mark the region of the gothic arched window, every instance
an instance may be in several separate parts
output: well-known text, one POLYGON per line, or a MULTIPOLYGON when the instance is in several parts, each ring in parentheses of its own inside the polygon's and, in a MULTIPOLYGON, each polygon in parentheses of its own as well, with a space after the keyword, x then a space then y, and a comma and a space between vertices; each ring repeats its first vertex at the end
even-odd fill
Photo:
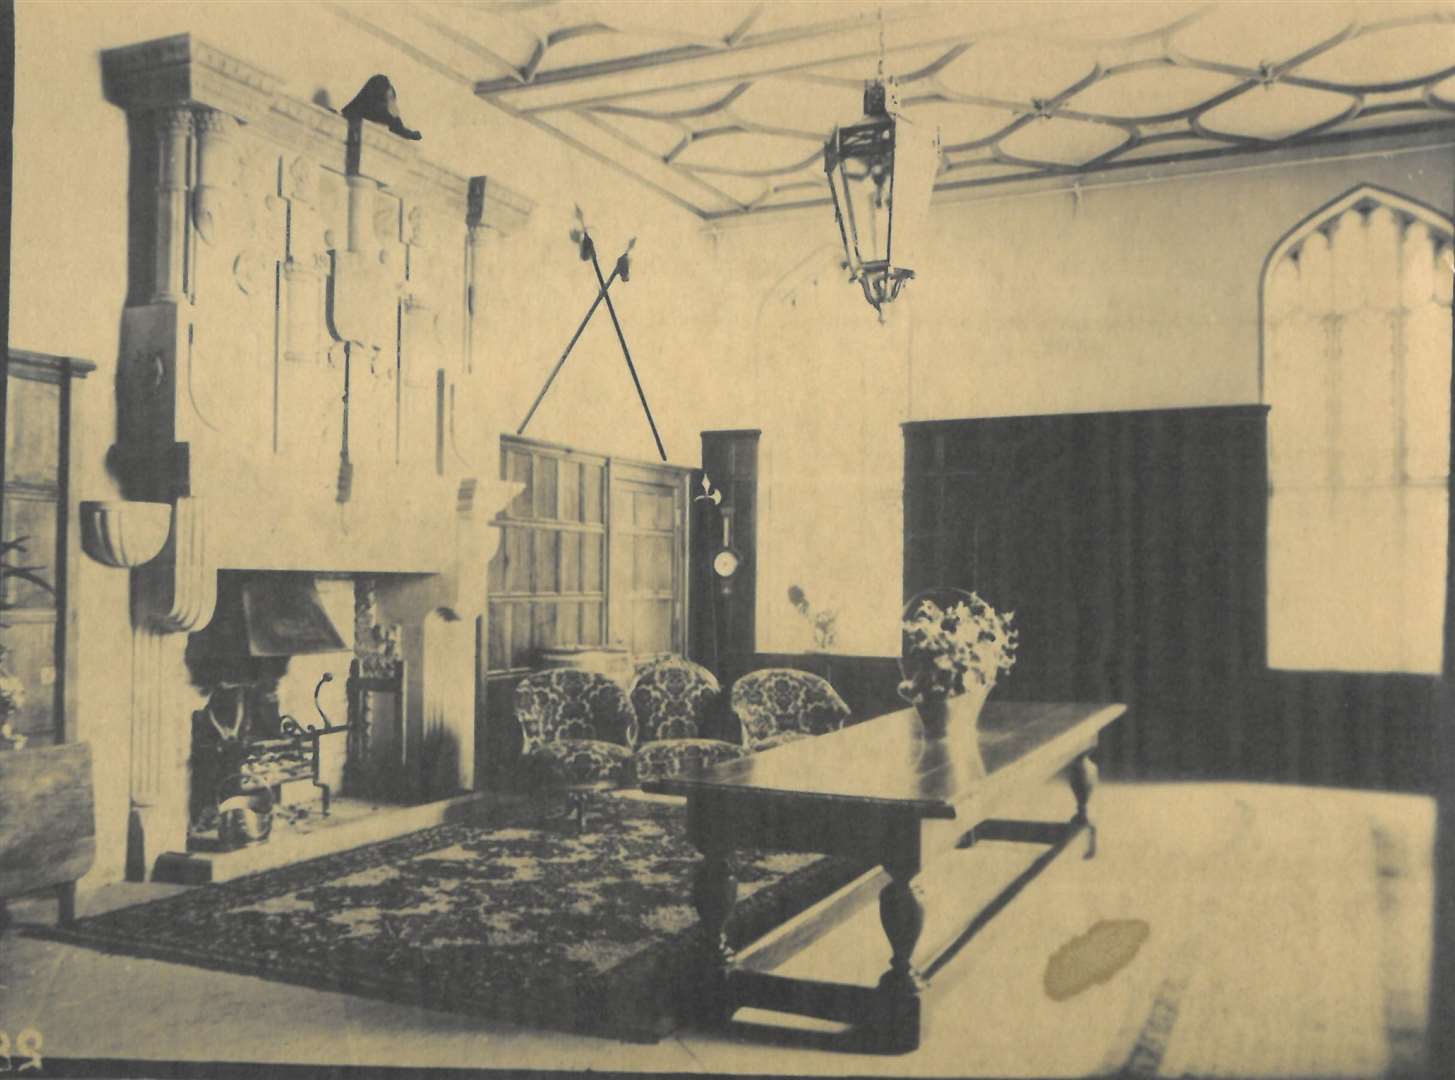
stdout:
POLYGON ((1362 186, 1322 209, 1295 228, 1272 252, 1263 277, 1263 399, 1269 406, 1269 468, 1268 657, 1271 668, 1439 674, 1442 666, 1451 416, 1451 223, 1426 207, 1379 189, 1362 186))

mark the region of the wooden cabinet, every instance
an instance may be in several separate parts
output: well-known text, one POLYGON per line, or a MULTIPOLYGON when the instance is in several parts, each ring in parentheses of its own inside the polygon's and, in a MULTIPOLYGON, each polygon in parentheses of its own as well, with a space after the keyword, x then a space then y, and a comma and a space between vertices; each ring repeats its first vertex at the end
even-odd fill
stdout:
POLYGON ((678 468, 614 461, 609 466, 610 514, 609 538, 611 574, 608 611, 611 640, 636 657, 658 653, 684 653, 686 644, 686 471, 678 468))
POLYGON ((52 588, 47 590, 18 578, 7 577, 4 587, 3 637, 6 669, 20 680, 26 692, 25 705, 10 721, 31 748, 68 740, 66 703, 73 698, 74 668, 66 659, 76 648, 75 603, 68 585, 70 570, 79 554, 68 512, 70 463, 77 450, 70 417, 74 383, 95 368, 83 360, 11 350, 7 356, 3 506, 0 510, 5 540, 24 539, 24 552, 10 555, 11 564, 35 567, 52 588))
POLYGON ((718 505, 706 500, 694 502, 692 589, 692 657, 722 675, 745 670, 755 647, 756 565, 756 514, 759 430, 710 430, 701 433, 703 472, 722 497, 718 505), (711 559, 726 541, 740 556, 740 565, 727 583, 712 572, 711 559))
POLYGON ((492 673, 532 668, 541 650, 556 647, 604 645, 607 641, 607 458, 544 444, 502 439, 502 477, 526 485, 505 512, 500 546, 489 568, 488 670, 492 673))
POLYGON ((543 650, 606 645, 624 646, 631 655, 685 650, 686 606, 686 512, 689 469, 625 461, 519 438, 502 438, 502 476, 526 485, 504 514, 502 543, 489 568, 488 670, 492 674, 537 668, 543 650))

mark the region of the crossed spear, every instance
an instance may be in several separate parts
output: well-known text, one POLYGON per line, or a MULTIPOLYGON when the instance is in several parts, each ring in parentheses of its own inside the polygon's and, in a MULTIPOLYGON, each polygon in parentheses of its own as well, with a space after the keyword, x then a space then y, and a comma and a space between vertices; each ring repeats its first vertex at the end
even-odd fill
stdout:
POLYGON ((595 249, 579 205, 575 211, 577 227, 570 232, 571 239, 577 244, 581 260, 592 262, 599 290, 544 384, 517 431, 518 435, 524 434, 525 430, 600 304, 605 302, 634 385, 662 460, 667 462, 667 456, 638 376, 617 314, 609 294, 610 287, 619 278, 624 282, 629 281, 630 265, 629 255, 636 241, 633 237, 628 243, 626 249, 618 259, 609 277, 604 277, 595 249))

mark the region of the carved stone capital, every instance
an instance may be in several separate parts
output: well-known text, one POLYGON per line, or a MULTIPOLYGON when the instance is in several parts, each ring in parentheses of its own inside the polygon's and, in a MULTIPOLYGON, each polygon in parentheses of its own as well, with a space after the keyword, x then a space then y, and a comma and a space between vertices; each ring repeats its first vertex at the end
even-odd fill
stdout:
POLYGON ((193 110, 176 104, 148 109, 142 116, 144 123, 153 136, 168 146, 175 140, 188 136, 193 132, 195 121, 193 110))
POLYGON ((225 137, 234 132, 238 126, 238 119, 216 109, 200 108, 193 111, 194 123, 197 131, 204 139, 210 136, 225 137))

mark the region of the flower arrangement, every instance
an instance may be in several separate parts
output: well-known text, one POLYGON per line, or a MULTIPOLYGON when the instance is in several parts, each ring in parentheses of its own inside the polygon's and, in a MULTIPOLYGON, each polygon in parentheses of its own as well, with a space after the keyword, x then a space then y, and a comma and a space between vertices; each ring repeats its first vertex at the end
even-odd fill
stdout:
POLYGON ((788 598, 790 602, 808 622, 813 632, 815 647, 819 649, 826 649, 834 645, 836 638, 837 611, 830 609, 814 610, 802 588, 793 584, 788 590, 788 598))
POLYGON ((999 613, 976 593, 942 589, 934 597, 922 594, 909 602, 902 624, 904 646, 901 664, 900 696, 913 703, 941 700, 964 693, 968 680, 987 690, 994 686, 1000 674, 1012 670, 1019 633, 1012 625, 1014 612, 999 613))

